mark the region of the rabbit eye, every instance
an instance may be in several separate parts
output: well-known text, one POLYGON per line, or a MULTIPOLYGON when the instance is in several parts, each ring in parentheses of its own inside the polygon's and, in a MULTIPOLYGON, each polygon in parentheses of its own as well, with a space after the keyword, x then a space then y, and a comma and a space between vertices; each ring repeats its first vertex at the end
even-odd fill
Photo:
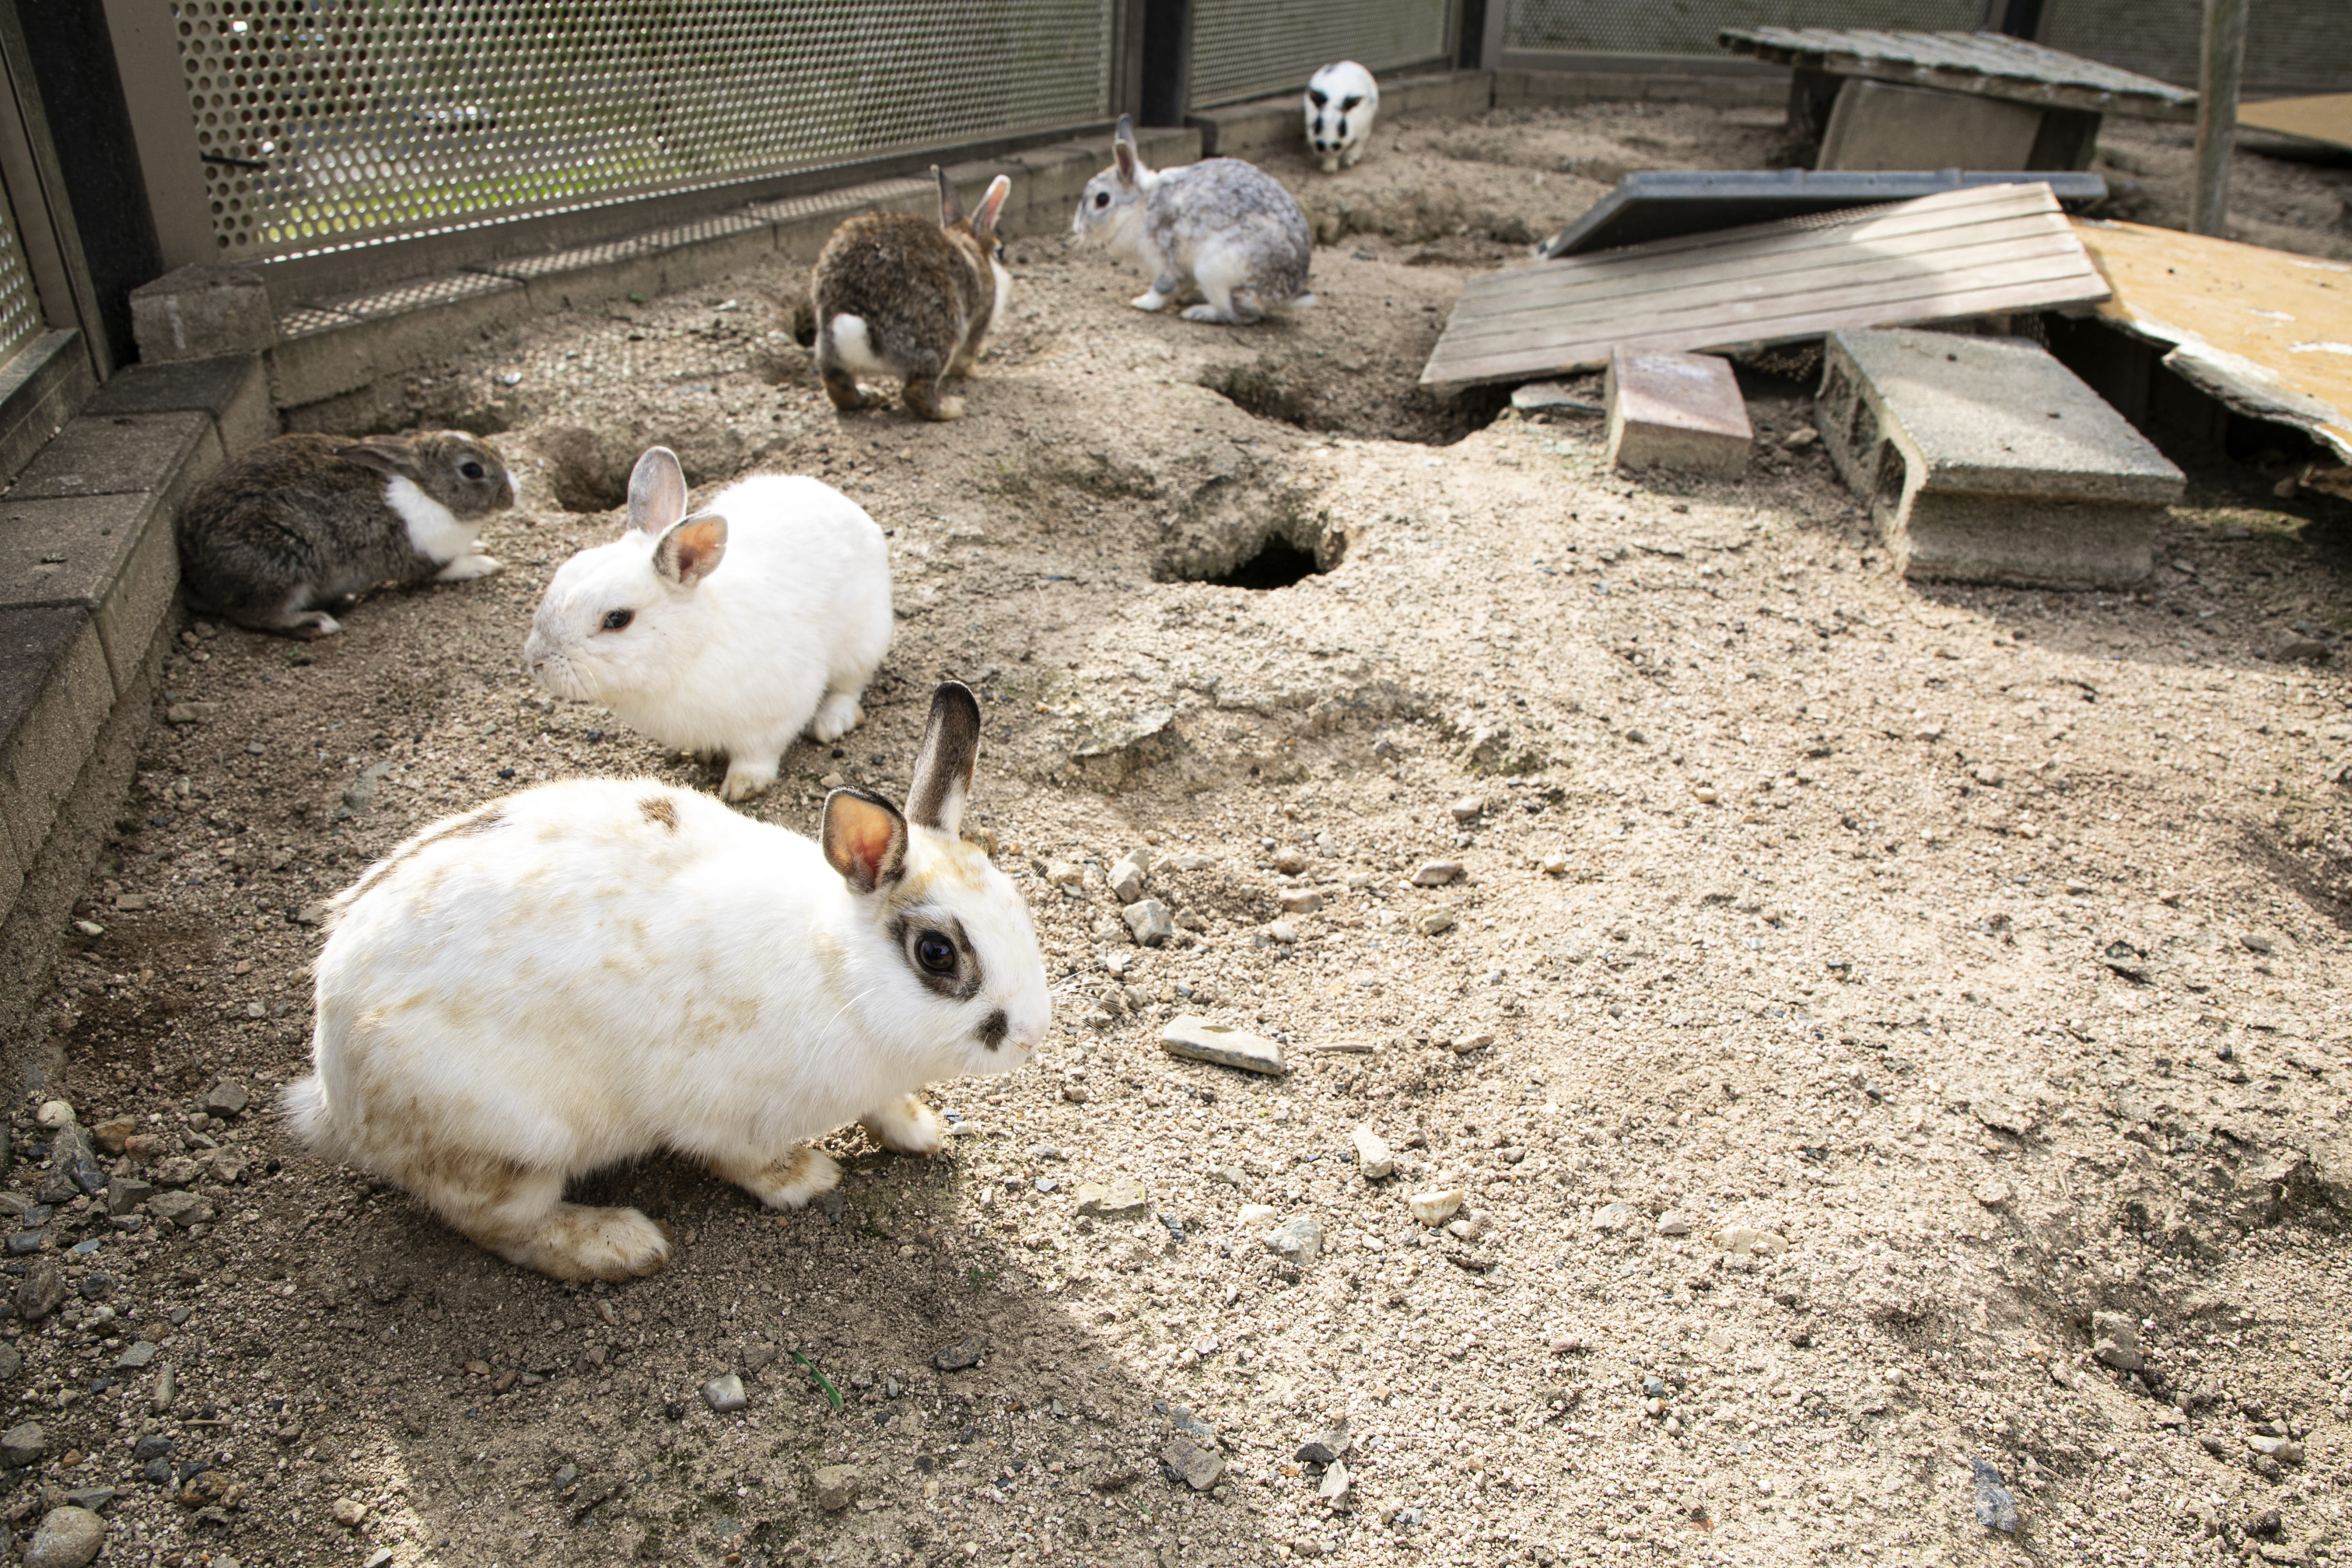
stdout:
POLYGON ((1110 201, 1110 197, 1108 192, 1102 192, 1096 194, 1095 204, 1097 209, 1108 206, 1110 201))
POLYGON ((467 480, 479 480, 485 477, 486 470, 483 465, 478 461, 470 459, 460 465, 459 472, 467 480))
POLYGON ((626 628, 634 620, 634 611, 626 609, 616 609, 607 613, 603 618, 601 625, 604 630, 617 631, 626 628))
POLYGON ((957 966, 957 953, 955 946, 949 939, 936 931, 926 931, 918 936, 915 942, 915 955, 920 967, 929 973, 942 975, 952 973, 957 966))

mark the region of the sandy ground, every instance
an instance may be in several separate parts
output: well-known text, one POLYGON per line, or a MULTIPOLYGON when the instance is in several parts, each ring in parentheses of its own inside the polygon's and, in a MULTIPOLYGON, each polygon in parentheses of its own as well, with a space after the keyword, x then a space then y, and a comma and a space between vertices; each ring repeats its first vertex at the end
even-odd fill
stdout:
MULTIPOLYGON (((1807 388, 1752 376, 1759 456, 1740 483, 1630 482, 1600 468, 1598 424, 1439 408, 1408 390, 1460 282, 1590 202, 1609 162, 1763 160, 1771 117, 1608 108, 1405 128, 1339 183, 1279 164, 1334 236, 1314 262, 1323 309, 1243 333, 1132 312, 1133 272, 1047 235, 1015 239, 1019 293, 959 425, 830 412, 788 331, 793 274, 544 323, 419 381, 419 405, 506 426, 524 500, 487 538, 509 569, 478 584, 371 598, 315 645, 193 626, 109 857, 36 1028, 58 1064, 16 1112, 14 1190, 39 1204, 6 1264, 26 1309, 59 1269, 63 1310, 0 1326, 18 1356, 0 1422, 43 1426, 0 1499, 21 1535, 69 1489, 110 1486, 114 1563, 1083 1563, 1711 1562, 1887 1563, 2316 1562, 2345 1552, 2352 1334, 2344 1319, 2352 707, 2338 670, 2273 657, 2347 630, 2345 559, 2326 516, 2249 470, 2201 475, 2165 527, 2158 580, 2133 595, 1920 588, 1891 576, 1860 510, 1805 439, 1807 388), (553 566, 619 522, 587 514, 650 439, 677 444, 699 487, 761 465, 824 474, 892 530, 898 639, 852 737, 795 751, 756 816, 804 831, 829 777, 901 789, 933 682, 954 674, 982 692, 988 730, 973 818, 1035 910, 1058 1017, 1033 1070, 933 1094, 962 1121, 947 1159, 914 1161, 840 1134, 840 1201, 781 1219, 696 1169, 656 1160, 590 1184, 676 1227, 673 1267, 626 1287, 567 1288, 501 1265, 391 1192, 292 1146, 268 1097, 306 1064, 312 908, 415 826, 509 790, 585 773, 717 783, 592 709, 545 701, 519 675, 521 633, 553 566), (50 1098, 133 1144, 110 1169, 196 1198, 127 1230, 41 1165, 50 1098), (1158 1037, 1183 1011, 1285 1040, 1284 1078, 1174 1060, 1158 1037), (1129 942, 1105 872, 1139 847, 1181 931, 1160 950, 1129 942), (1272 591, 1212 584, 1273 539, 1328 569, 1272 591), (1131 1217, 1079 1216, 1075 1188, 1128 1177, 1150 1194, 1131 1217), (1224 1468, 1198 1492, 1162 1466, 1181 1425, 1224 1468), (1263 1237, 1295 1215, 1322 1227, 1320 1258, 1286 1263, 1263 1237), (1406 1196, 1457 1184, 1467 1201, 1448 1229, 1417 1224, 1406 1196), (1352 1159, 1359 1126, 1392 1147, 1396 1173, 1370 1181, 1352 1159), (815 1469, 858 1466, 854 1504, 820 1508, 815 1469), (701 1387, 741 1373, 749 1410, 714 1415, 701 1387), (1344 1424, 1344 1478, 1301 1446, 1344 1424), (205 1113, 223 1079, 251 1091, 241 1115, 205 1113), (938 1352, 977 1334, 979 1364, 943 1372, 938 1352)), ((2314 204, 2342 172, 2284 164, 2314 204)))

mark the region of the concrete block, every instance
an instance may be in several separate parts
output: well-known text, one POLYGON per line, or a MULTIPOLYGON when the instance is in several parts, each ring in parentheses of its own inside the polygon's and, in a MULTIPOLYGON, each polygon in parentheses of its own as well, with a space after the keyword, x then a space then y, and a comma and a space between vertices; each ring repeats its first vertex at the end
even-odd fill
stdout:
POLYGON ((2184 491, 2184 476, 2151 443, 2043 349, 2029 342, 1897 329, 1835 332, 1827 339, 1816 423, 1842 478, 1868 502, 1899 570, 1910 577, 2069 587, 2114 585, 2143 580, 2150 572, 2152 532, 2184 491))
MULTIPOLYGON (((1495 72, 1484 70, 1458 70, 1381 82, 1379 123, 1422 114, 1459 115, 1482 113, 1492 107, 1495 72)), ((1290 102, 1303 135, 1303 114, 1296 94, 1290 102)))
POLYGON ((119 373, 91 396, 82 410, 92 416, 196 411, 211 416, 226 453, 234 455, 280 433, 270 398, 267 370, 259 354, 245 353, 158 365, 137 364, 119 373))
POLYGON ((58 331, 40 334, 0 366, 0 479, 18 473, 84 405, 97 383, 79 331, 58 331))
POLYGON ((98 735, 116 704, 116 691, 92 618, 87 611, 70 606, 0 610, 0 817, 22 863, 36 861, 98 735))
POLYGON ((1716 356, 1664 352, 1613 350, 1603 392, 1609 418, 1605 460, 1616 468, 1653 468, 1735 479, 1746 473, 1752 443, 1752 429, 1730 362, 1716 356))
POLYGON ((0 609, 79 605, 93 614, 118 696, 129 684, 157 625, 167 616, 178 579, 170 515, 152 491, 132 495, 0 500, 0 609))
POLYGON ((80 416, 69 422, 36 457, 7 492, 7 501, 152 492, 172 508, 199 481, 226 461, 221 440, 208 414, 180 412, 80 416))
POLYGON ((258 268, 226 263, 195 263, 177 268, 130 292, 134 339, 142 363, 156 363, 268 350, 276 340, 275 317, 258 268))
POLYGON ((2042 127, 2042 111, 2038 107, 1976 95, 1896 85, 1855 78, 1845 80, 1832 108, 1815 166, 1822 170, 2025 170, 2042 127))

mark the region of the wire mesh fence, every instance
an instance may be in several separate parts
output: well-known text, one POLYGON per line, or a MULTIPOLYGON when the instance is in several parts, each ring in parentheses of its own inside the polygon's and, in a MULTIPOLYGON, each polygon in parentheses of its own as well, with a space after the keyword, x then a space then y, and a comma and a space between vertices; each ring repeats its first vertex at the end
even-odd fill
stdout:
POLYGON ((182 0, 174 6, 181 56, 216 239, 224 258, 263 260, 717 184, 1105 118, 1110 97, 1114 0, 478 0, 458 7, 434 0, 182 0))
POLYGON ((4 361, 43 330, 43 316, 26 262, 14 214, 6 201, 0 199, 0 361, 4 361))
POLYGON ((1450 53, 1450 0, 1192 0, 1189 99, 1193 108, 1206 108, 1301 89, 1318 67, 1350 58, 1375 71, 1439 60, 1450 53))

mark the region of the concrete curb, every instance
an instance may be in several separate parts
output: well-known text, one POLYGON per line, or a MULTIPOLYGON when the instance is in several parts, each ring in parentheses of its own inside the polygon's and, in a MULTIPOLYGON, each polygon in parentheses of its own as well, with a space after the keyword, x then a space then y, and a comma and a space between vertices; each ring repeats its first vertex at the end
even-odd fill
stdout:
POLYGON ((20 1068, 27 1063, 33 1007, 65 936, 65 923, 121 807, 157 700, 163 663, 176 628, 177 564, 171 523, 181 499, 229 456, 277 432, 263 365, 257 355, 131 368, 108 383, 38 453, 0 500, 0 1048, 20 1068))

